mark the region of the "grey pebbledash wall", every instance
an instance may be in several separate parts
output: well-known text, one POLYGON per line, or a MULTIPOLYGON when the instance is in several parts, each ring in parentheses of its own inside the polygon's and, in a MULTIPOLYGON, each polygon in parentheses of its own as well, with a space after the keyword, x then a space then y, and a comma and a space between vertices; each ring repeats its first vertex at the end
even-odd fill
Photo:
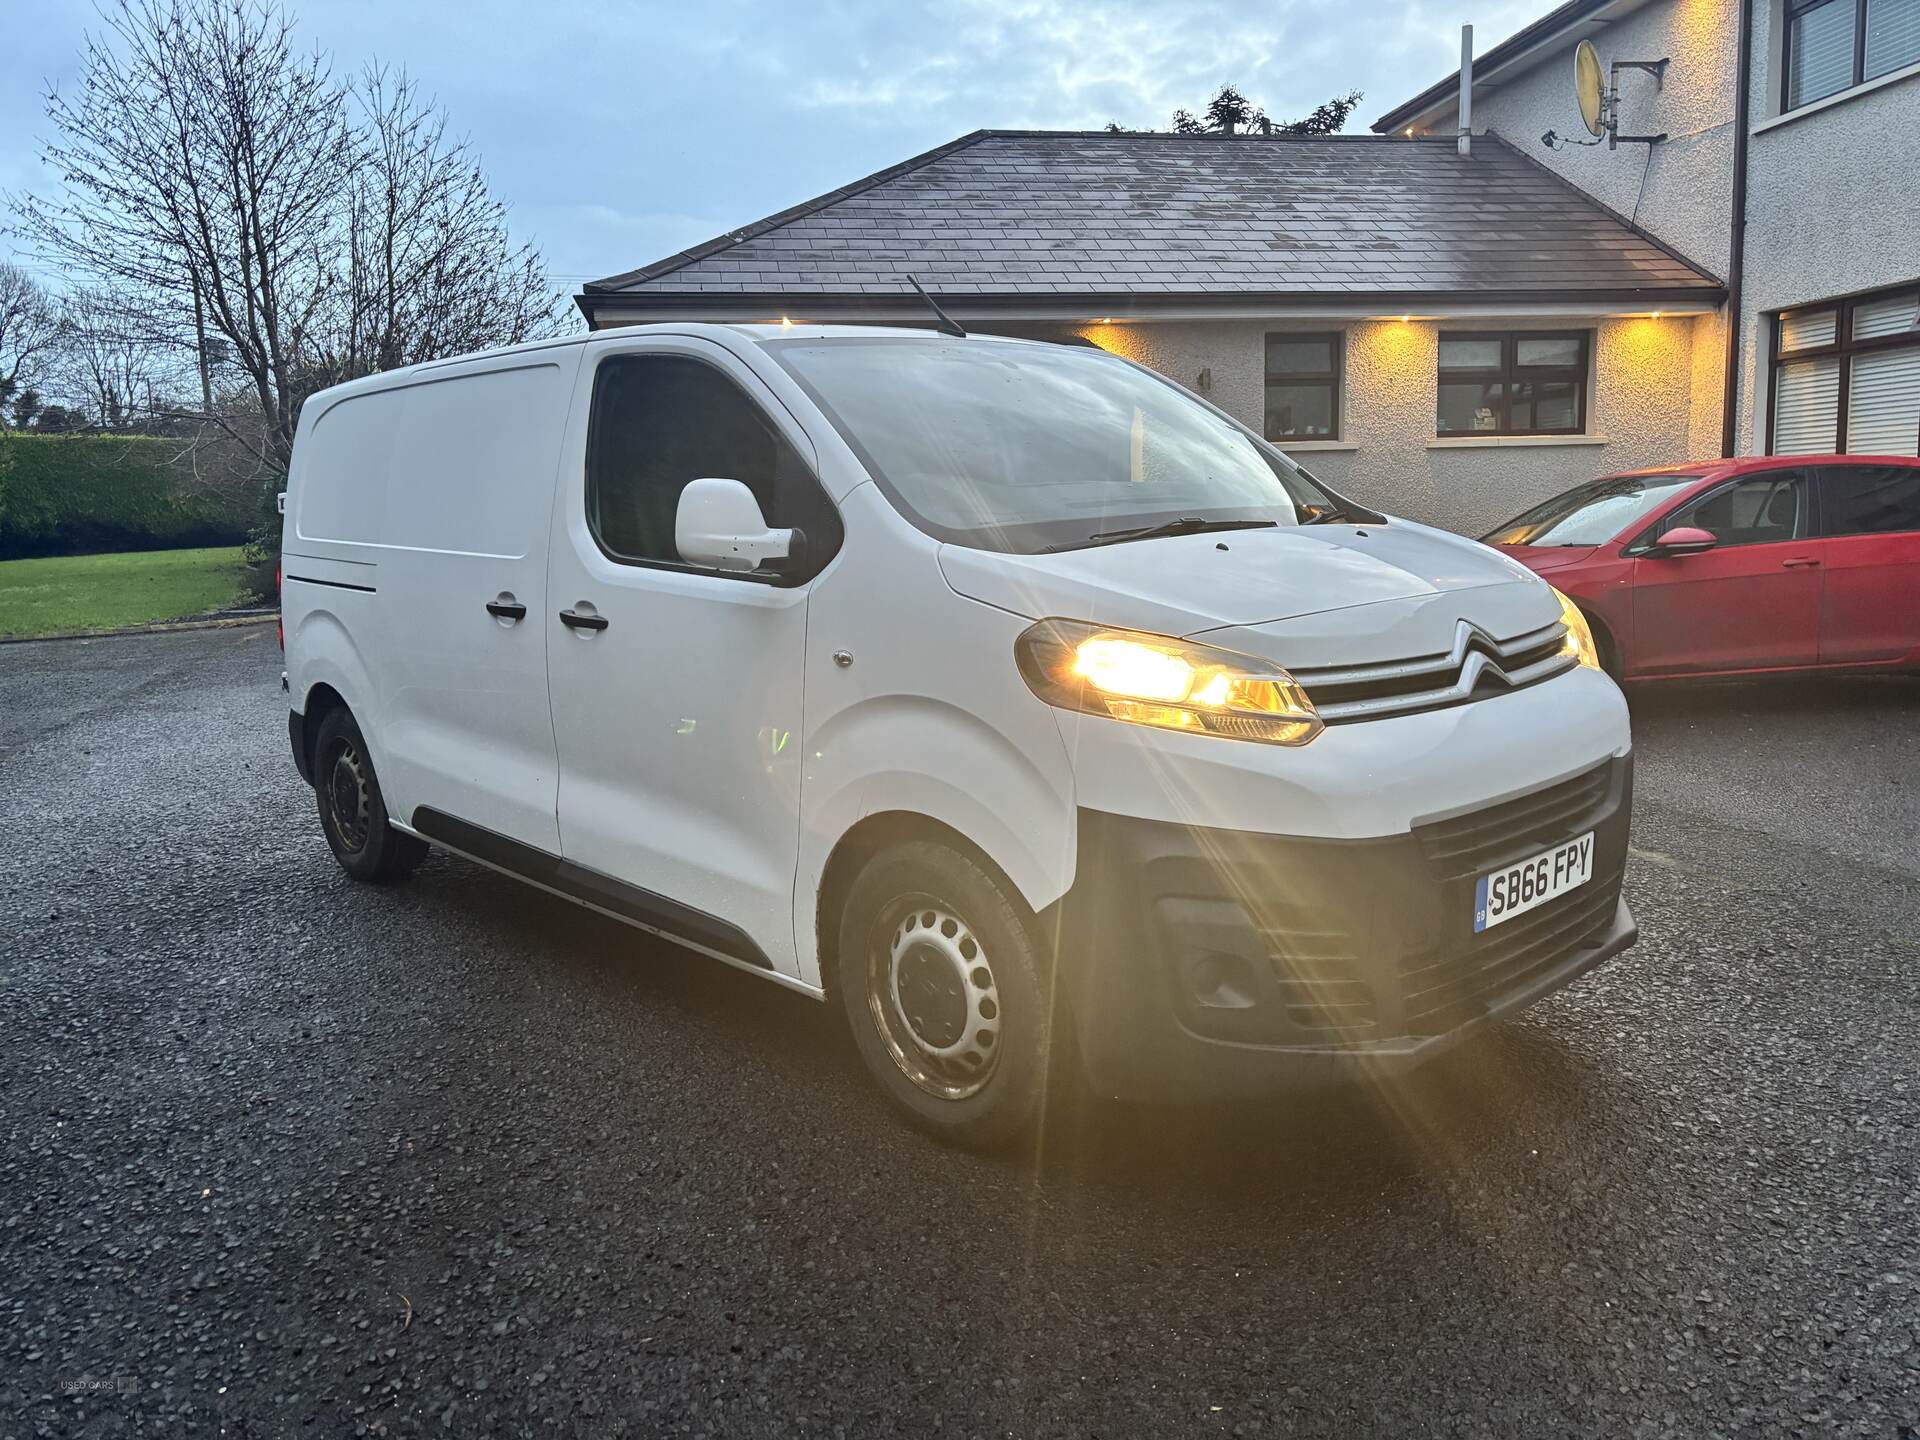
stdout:
POLYGON ((1775 121, 1779 111, 1779 0, 1755 5, 1746 271, 1739 413, 1743 449, 1765 449, 1769 344, 1767 315, 1780 309, 1920 279, 1920 150, 1913 142, 1920 129, 1920 74, 1911 74, 1775 121))
MULTIPOLYGON (((1571 38, 1527 73, 1474 97, 1475 128, 1490 130, 1696 263, 1724 279, 1728 260, 1737 56, 1737 0, 1663 0, 1610 22, 1596 41, 1603 61, 1671 59, 1662 87, 1644 72, 1626 71, 1620 77, 1623 133, 1666 133, 1669 139, 1654 147, 1569 144, 1549 151, 1539 139, 1548 128, 1570 141, 1589 141, 1575 101, 1571 38)), ((1441 133, 1457 127, 1457 111, 1434 126, 1441 133)))
MULTIPOLYGON (((1573 83, 1573 41, 1569 39, 1533 69, 1474 98, 1475 128, 1492 131, 1714 275, 1725 278, 1729 259, 1738 33, 1736 0, 1660 0, 1611 23, 1596 41, 1604 61, 1671 59, 1663 85, 1644 72, 1626 71, 1619 77, 1623 132, 1668 135, 1658 146, 1567 143, 1550 150, 1539 139, 1548 129, 1570 142, 1591 140, 1580 118, 1573 83)), ((1678 460, 1719 454, 1724 343, 1722 318, 1697 325, 1686 441, 1668 459, 1678 460)), ((1458 119, 1450 113, 1435 129, 1453 129, 1458 119)))

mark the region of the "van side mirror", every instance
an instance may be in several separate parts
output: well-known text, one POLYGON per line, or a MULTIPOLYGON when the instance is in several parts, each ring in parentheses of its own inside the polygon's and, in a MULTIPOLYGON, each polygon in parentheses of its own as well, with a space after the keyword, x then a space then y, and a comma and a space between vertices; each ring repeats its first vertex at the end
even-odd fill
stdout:
POLYGON ((795 538, 794 530, 769 528, 752 492, 740 481, 723 478, 701 478, 690 481, 681 492, 676 512, 675 547, 684 563, 730 571, 753 571, 770 562, 788 558, 795 538))
POLYGON ((1646 553, 1653 558, 1670 558, 1698 553, 1717 546, 1717 538, 1706 530, 1689 526, 1679 526, 1661 533, 1646 553))

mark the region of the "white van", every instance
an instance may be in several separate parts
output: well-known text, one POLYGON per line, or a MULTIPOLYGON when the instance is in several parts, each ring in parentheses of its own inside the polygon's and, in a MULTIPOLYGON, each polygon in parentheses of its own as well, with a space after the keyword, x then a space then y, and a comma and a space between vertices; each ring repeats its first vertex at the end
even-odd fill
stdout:
POLYGON ((435 844, 841 1008, 874 1078, 913 1119, 952 1139, 991 1144, 1030 1125, 1054 1060, 1069 1056, 1098 1094, 1131 1097, 1265 1093, 1323 1078, 1398 1072, 1631 945, 1637 933, 1621 893, 1632 776, 1627 710, 1575 608, 1527 569, 1476 543, 1370 511, 1330 491, 1231 418, 1150 371, 1091 348, 867 327, 655 325, 415 366, 323 391, 304 405, 285 501, 283 608, 292 747, 338 861, 359 880, 398 880, 435 844))

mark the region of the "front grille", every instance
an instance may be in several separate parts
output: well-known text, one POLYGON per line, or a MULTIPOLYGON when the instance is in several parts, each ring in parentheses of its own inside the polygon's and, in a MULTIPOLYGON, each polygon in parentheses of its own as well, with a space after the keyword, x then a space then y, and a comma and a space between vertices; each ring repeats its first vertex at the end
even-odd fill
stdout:
POLYGON ((1295 669, 1293 673, 1326 724, 1340 724, 1440 708, 1526 687, 1557 675, 1578 662, 1563 651, 1566 627, 1560 622, 1499 641, 1464 619, 1457 624, 1453 646, 1448 652, 1381 664, 1333 669, 1295 669))
POLYGON ((1430 865, 1443 880, 1474 876, 1557 840, 1571 838, 1598 821, 1597 813, 1609 796, 1612 777, 1611 763, 1604 763, 1581 775, 1520 797, 1463 815, 1414 827, 1414 833, 1430 865))
POLYGON ((1482 1014, 1506 995, 1526 987, 1607 926, 1617 905, 1622 877, 1617 873, 1480 935, 1465 945, 1437 955, 1431 951, 1402 958, 1399 966, 1407 1035, 1440 1035, 1482 1014))

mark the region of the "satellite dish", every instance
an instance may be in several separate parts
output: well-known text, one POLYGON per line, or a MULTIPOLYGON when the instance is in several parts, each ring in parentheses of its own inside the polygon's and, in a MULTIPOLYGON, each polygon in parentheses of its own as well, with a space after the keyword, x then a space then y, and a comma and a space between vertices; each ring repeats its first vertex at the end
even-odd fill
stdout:
POLYGON ((1602 66, 1596 49, 1590 40, 1582 40, 1576 48, 1574 58, 1576 96, 1583 122, 1590 133, 1597 138, 1605 132, 1603 117, 1605 85, 1602 66))

